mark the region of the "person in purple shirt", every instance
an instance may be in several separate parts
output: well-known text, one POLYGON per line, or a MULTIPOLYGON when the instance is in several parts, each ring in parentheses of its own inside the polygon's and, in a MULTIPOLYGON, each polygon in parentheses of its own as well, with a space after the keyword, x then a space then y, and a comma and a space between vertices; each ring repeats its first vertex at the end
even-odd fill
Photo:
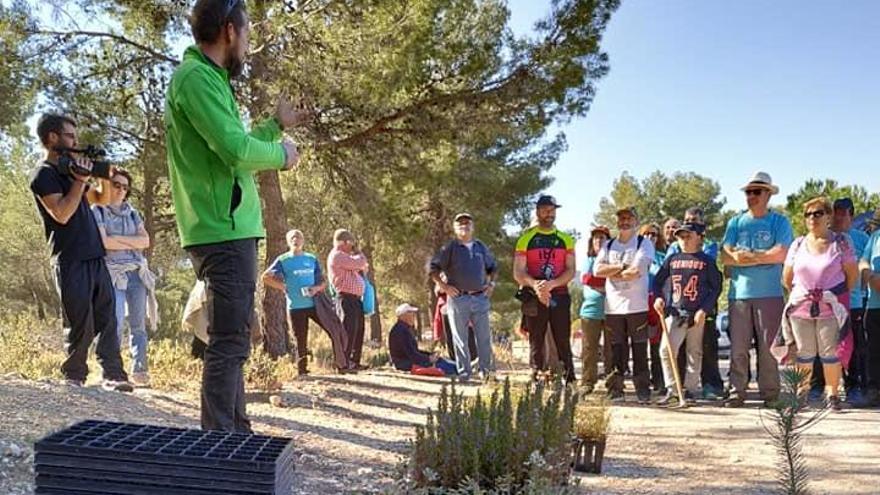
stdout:
POLYGON ((813 360, 818 355, 822 362, 828 402, 834 410, 840 410, 839 389, 842 372, 838 351, 842 324, 835 311, 836 306, 842 308, 844 321, 848 314, 849 295, 856 282, 858 271, 856 260, 849 236, 831 231, 829 225, 833 207, 827 198, 819 197, 806 202, 803 207, 808 233, 794 241, 787 255, 783 270, 783 283, 789 291, 789 299, 782 317, 789 319, 797 350, 796 367, 807 375, 800 392, 806 392, 809 386, 813 360))

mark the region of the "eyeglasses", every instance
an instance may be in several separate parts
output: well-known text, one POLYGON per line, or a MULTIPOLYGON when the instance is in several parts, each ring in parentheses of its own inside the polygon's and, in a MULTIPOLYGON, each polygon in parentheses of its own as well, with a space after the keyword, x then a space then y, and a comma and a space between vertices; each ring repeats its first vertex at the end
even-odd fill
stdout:
POLYGON ((235 8, 240 2, 242 0, 228 0, 223 17, 224 20, 228 19, 228 18, 232 13, 235 8))
POLYGON ((744 191, 747 196, 757 196, 761 195, 764 190, 762 189, 748 189, 744 191))
POLYGON ((121 183, 121 182, 112 181, 112 184, 115 189, 120 190, 129 191, 130 187, 129 185, 121 183))
POLYGON ((805 212, 804 215, 805 218, 820 218, 822 217, 827 213, 823 210, 817 210, 813 211, 805 212))

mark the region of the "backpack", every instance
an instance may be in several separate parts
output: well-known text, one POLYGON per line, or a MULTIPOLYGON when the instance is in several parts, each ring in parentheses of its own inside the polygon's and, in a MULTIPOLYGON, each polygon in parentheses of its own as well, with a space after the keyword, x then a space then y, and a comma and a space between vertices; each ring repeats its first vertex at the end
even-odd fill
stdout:
MULTIPOLYGON (((645 238, 641 235, 637 235, 637 243, 636 250, 637 252, 640 248, 645 238)), ((611 239, 610 239, 606 245, 606 250, 610 250, 612 245, 617 238, 616 237, 611 239)))

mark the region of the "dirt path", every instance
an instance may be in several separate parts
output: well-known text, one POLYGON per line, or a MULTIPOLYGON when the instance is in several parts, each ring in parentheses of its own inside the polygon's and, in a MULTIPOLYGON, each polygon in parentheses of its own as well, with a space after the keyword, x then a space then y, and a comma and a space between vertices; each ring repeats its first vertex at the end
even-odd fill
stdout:
MULTIPOLYGON (((392 485, 395 470, 428 406, 434 406, 443 380, 407 376, 388 371, 377 371, 351 376, 315 376, 286 385, 281 396, 287 407, 270 406, 267 395, 249 394, 249 411, 258 432, 293 437, 298 447, 296 459, 298 493, 321 494, 375 492, 392 485)), ((614 423, 602 475, 580 477, 584 493, 693 493, 758 494, 772 491, 774 451, 761 427, 758 409, 729 410, 716 407, 697 407, 682 412, 659 409, 623 406, 614 408, 614 423)), ((33 382, 7 377, 0 380, 0 494, 32 494, 32 443, 47 433, 81 419, 91 418, 192 427, 198 427, 198 399, 190 395, 141 390, 131 395, 104 392, 94 386, 75 390, 59 383, 33 382)), ((815 493, 877 493, 880 485, 880 414, 876 411, 848 411, 829 417, 805 437, 815 493)))

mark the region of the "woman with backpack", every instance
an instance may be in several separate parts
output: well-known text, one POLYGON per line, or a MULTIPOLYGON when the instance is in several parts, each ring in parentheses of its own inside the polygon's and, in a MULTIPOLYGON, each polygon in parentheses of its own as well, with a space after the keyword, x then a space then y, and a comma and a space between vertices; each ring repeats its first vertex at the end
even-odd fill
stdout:
POLYGON ((153 274, 149 270, 143 252, 150 244, 150 238, 146 230, 141 216, 128 200, 131 191, 132 177, 127 171, 117 168, 111 179, 111 203, 105 206, 95 205, 93 211, 106 252, 105 261, 115 289, 117 331, 119 335, 119 343, 123 342, 123 328, 127 309, 130 338, 129 342, 132 361, 131 381, 136 385, 147 386, 149 382, 147 359, 147 348, 148 342, 146 324, 148 310, 151 314, 151 323, 156 322, 153 274))
POLYGON ((827 400, 832 409, 840 410, 839 389, 842 372, 841 359, 846 360, 845 354, 838 349, 846 334, 849 300, 849 294, 857 279, 857 264, 851 242, 847 236, 830 230, 830 217, 833 211, 831 202, 827 198, 819 197, 808 201, 802 206, 808 233, 796 239, 789 249, 783 269, 783 285, 789 290, 789 298, 783 313, 783 332, 788 343, 793 339, 796 350, 796 367, 807 375, 799 392, 806 393, 809 387, 813 359, 818 355, 821 360, 826 381, 827 400))

